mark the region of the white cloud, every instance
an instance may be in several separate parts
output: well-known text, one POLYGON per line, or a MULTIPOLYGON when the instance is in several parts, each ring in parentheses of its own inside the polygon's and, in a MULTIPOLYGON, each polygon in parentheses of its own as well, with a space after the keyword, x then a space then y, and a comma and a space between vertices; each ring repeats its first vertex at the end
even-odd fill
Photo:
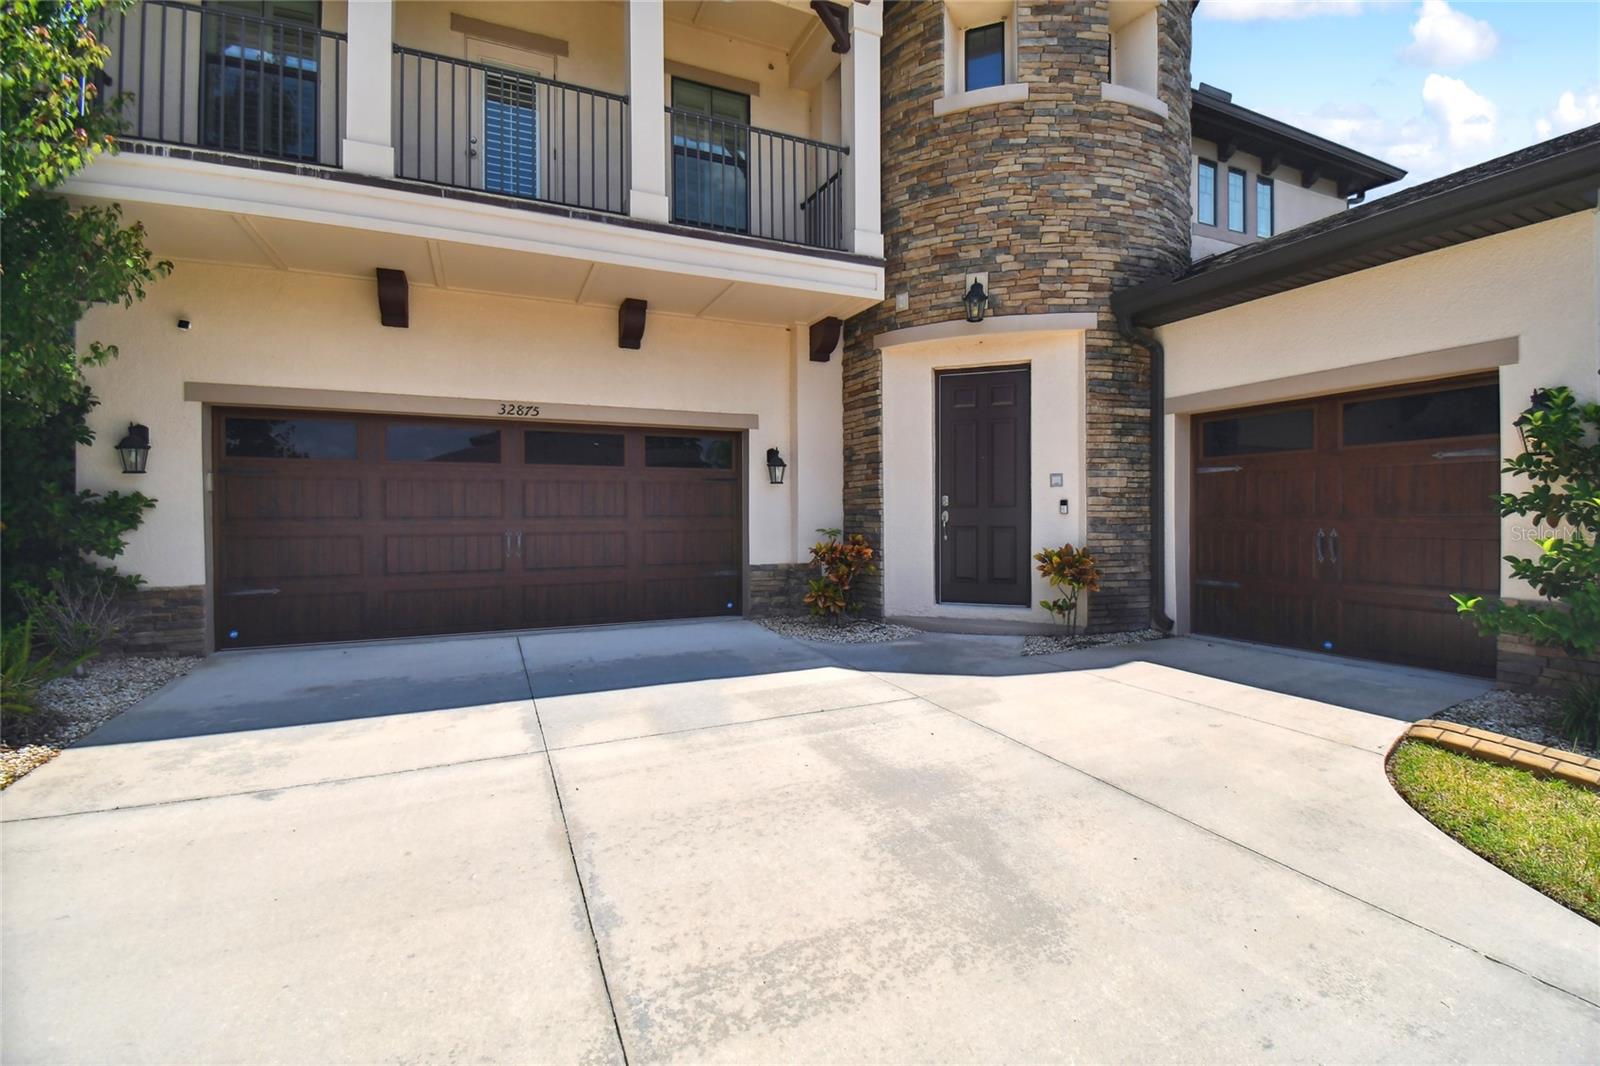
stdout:
POLYGON ((1498 35, 1488 23, 1454 10, 1446 0, 1424 0, 1417 19, 1411 26, 1412 42, 1401 53, 1402 59, 1428 67, 1459 67, 1488 58, 1494 54, 1499 44, 1498 35))
MULTIPOLYGON (((1396 188, 1414 185, 1486 160, 1505 150, 1497 105, 1459 79, 1433 72, 1423 83, 1418 101, 1420 107, 1413 115, 1396 117, 1383 114, 1366 104, 1326 104, 1311 113, 1285 117, 1289 122, 1408 170, 1408 176, 1396 188)), ((1378 191, 1380 195, 1393 190, 1387 187, 1378 191)))
POLYGON ((1244 21, 1294 19, 1326 15, 1356 15, 1361 13, 1365 4, 1360 0, 1209 0, 1199 6, 1198 12, 1203 17, 1227 21, 1244 21))
POLYGON ((1459 79, 1436 73, 1430 73, 1424 83, 1422 97, 1426 108, 1444 126, 1448 145, 1457 148, 1479 147, 1492 144, 1496 140, 1497 109, 1493 102, 1472 89, 1459 79))
POLYGON ((1593 88, 1580 92, 1569 90, 1561 94, 1554 109, 1547 115, 1535 120, 1535 128, 1538 136, 1541 140, 1600 122, 1600 89, 1593 88))

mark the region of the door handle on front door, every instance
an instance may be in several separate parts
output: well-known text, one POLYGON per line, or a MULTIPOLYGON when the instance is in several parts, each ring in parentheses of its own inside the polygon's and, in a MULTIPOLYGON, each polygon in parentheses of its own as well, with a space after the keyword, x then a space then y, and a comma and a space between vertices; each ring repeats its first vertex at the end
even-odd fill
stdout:
POLYGON ((949 518, 949 513, 948 509, 942 509, 940 513, 941 539, 948 539, 948 535, 947 530, 949 518))
POLYGON ((1322 528, 1318 528, 1315 533, 1314 542, 1314 555, 1315 563, 1320 565, 1325 562, 1325 553, 1324 548, 1326 535, 1326 531, 1322 528))

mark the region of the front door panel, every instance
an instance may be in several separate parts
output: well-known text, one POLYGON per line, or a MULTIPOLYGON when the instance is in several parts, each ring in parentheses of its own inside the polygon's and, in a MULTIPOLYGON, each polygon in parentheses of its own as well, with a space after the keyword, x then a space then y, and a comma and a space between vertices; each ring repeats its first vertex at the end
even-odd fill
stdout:
POLYGON ((939 562, 939 596, 940 602, 1021 605, 1030 603, 1029 535, 1031 512, 1029 488, 1030 376, 1027 367, 1000 370, 944 372, 938 376, 938 472, 935 503, 939 562))

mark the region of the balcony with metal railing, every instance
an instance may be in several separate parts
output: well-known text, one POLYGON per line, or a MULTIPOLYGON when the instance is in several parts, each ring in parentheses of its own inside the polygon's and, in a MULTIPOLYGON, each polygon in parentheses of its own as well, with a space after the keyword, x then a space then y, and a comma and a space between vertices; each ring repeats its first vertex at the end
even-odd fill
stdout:
MULTIPOLYGON (((356 103, 370 116, 373 66, 385 53, 352 47, 349 33, 311 20, 351 18, 339 8, 298 21, 179 0, 146 0, 105 14, 97 28, 110 49, 100 98, 121 115, 125 141, 207 150, 211 162, 228 162, 231 156, 299 164, 307 174, 344 167, 349 137, 363 136, 393 160, 379 170, 350 162, 360 174, 477 192, 489 198, 563 206, 603 216, 630 216, 630 189, 664 190, 668 210, 634 215, 652 221, 812 250, 852 251, 845 207, 852 150, 820 139, 711 113, 669 93, 664 111, 664 159, 634 140, 634 105, 626 94, 547 76, 556 66, 536 72, 466 48, 467 58, 387 39, 390 99, 383 105, 377 135, 353 133, 356 103), (635 152, 657 173, 640 183, 635 152), (354 58, 363 58, 365 75, 351 69, 354 58)), ((758 112, 803 130, 821 100, 818 88, 797 91, 780 70, 758 112)), ((581 70, 605 83, 630 82, 616 47, 596 42, 617 29, 600 26, 585 47, 587 67, 575 62, 562 70, 581 70)), ((434 43, 440 35, 418 31, 405 39, 434 43)), ((796 22, 781 21, 775 34, 792 33, 796 22)), ((797 19, 791 7, 772 6, 785 19, 797 19)), ((407 13, 408 26, 418 26, 418 13, 407 13)))

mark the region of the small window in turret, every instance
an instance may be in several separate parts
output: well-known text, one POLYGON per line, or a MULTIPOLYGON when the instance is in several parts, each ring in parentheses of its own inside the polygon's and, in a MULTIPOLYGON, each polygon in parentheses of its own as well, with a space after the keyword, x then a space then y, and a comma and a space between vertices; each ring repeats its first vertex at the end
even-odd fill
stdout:
POLYGON ((1158 0, 1111 0, 1108 11, 1110 41, 1109 56, 1109 80, 1101 87, 1104 98, 1166 115, 1168 109, 1160 97, 1159 27, 1160 7, 1158 0))
POLYGON ((1001 85, 1005 79, 1005 25, 1003 21, 967 30, 965 34, 964 63, 964 90, 969 91, 1001 85))

